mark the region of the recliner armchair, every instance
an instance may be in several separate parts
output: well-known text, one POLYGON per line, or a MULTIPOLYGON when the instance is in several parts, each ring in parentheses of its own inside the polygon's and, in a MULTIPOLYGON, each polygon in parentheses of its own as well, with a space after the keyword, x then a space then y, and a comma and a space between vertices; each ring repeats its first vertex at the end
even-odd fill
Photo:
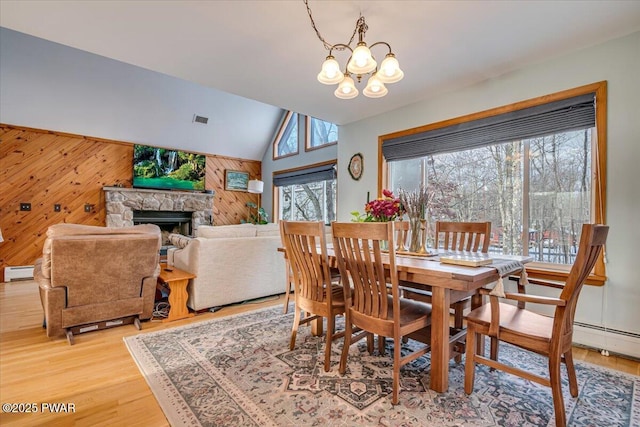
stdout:
POLYGON ((66 334, 69 343, 73 344, 73 333, 83 332, 131 323, 140 329, 139 321, 152 318, 157 279, 159 272, 159 250, 161 246, 161 231, 156 225, 148 224, 119 228, 90 226, 75 224, 56 224, 48 229, 42 257, 35 263, 34 276, 40 287, 40 296, 44 311, 47 336, 52 337, 66 334))

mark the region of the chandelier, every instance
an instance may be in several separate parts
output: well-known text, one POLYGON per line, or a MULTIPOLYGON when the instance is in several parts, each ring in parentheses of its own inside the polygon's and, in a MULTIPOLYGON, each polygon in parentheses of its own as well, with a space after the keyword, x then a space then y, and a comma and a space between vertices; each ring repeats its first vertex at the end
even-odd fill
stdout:
POLYGON ((339 99, 351 99, 356 97, 359 93, 352 76, 360 83, 363 77, 370 75, 362 94, 371 98, 379 98, 385 96, 388 92, 385 84, 395 83, 401 80, 404 76, 398 62, 393 53, 389 44, 383 41, 377 42, 368 47, 364 39, 368 27, 363 16, 359 17, 349 43, 330 44, 325 41, 317 29, 307 0, 304 0, 312 26, 320 40, 329 52, 317 77, 319 82, 328 85, 339 84, 334 93, 339 99), (352 53, 343 72, 339 63, 333 55, 333 50, 338 51, 348 50, 352 53), (388 52, 379 67, 370 50, 376 46, 387 46, 388 52), (357 33, 358 41, 355 48, 350 47, 357 33))

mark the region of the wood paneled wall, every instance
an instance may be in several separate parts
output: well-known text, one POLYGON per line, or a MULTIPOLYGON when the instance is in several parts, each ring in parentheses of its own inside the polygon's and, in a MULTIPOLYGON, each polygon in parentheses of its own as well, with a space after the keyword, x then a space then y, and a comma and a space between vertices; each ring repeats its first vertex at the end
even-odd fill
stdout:
MULTIPOLYGON (((133 147, 131 143, 15 126, 0 124, 0 226, 4 239, 0 246, 0 281, 4 281, 4 266, 32 265, 41 254, 48 226, 62 222, 105 226, 105 207, 103 187, 118 185, 131 188, 132 177, 133 147), (31 211, 20 211, 20 203, 31 203, 31 211), (53 204, 61 204, 61 212, 55 212, 53 204), (85 212, 85 204, 91 205, 91 212, 85 212)), ((251 179, 260 177, 261 162, 207 155, 206 188, 215 190, 214 213, 214 224, 221 225, 238 223, 247 218, 248 209, 245 205, 247 201, 258 202, 258 195, 224 190, 224 169, 230 169, 250 172, 251 179)))
POLYGON ((239 191, 225 191, 225 170, 232 170, 248 172, 250 179, 261 179, 261 161, 246 160, 213 155, 207 157, 205 184, 207 188, 215 191, 214 211, 213 216, 215 225, 237 224, 244 220, 248 220, 249 209, 246 205, 247 202, 251 202, 258 203, 258 195, 239 191))

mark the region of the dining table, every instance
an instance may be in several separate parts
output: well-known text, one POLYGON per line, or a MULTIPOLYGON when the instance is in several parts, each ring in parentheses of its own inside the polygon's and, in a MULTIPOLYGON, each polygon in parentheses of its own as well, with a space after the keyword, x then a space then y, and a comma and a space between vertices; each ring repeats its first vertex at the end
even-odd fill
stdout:
MULTIPOLYGON (((440 261, 440 256, 451 255, 451 251, 440 251, 434 250, 426 256, 396 254, 396 267, 402 286, 432 292, 432 303, 430 338, 431 354, 430 389, 439 392, 447 392, 449 382, 449 364, 451 356, 450 335, 450 305, 467 297, 472 296, 472 309, 482 305, 483 299, 479 292, 480 288, 496 281, 502 276, 510 274, 519 274, 525 263, 532 261, 532 257, 491 254, 492 264, 480 266, 467 266, 444 263, 440 261), (506 273, 499 267, 516 262, 520 267, 506 273)), ((332 245, 326 245, 330 266, 336 266, 337 262, 332 245)), ((386 268, 389 269, 389 255, 384 254, 382 258, 386 268)))

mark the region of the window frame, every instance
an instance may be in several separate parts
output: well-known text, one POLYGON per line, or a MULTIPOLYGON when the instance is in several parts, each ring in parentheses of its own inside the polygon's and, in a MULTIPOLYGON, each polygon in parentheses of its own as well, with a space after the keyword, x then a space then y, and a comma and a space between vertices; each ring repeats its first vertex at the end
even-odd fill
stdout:
POLYGON ((299 147, 300 143, 299 138, 299 114, 292 111, 288 111, 285 115, 281 125, 274 139, 273 145, 272 160, 276 160, 297 155, 299 154, 299 147), (285 155, 278 155, 278 151, 279 145, 282 141, 282 138, 286 129, 294 116, 298 121, 298 133, 296 136, 297 142, 296 147, 296 151, 285 155))
MULTIPOLYGON (((311 138, 312 120, 319 120, 325 122, 326 121, 309 116, 305 116, 305 150, 306 152, 320 149, 337 144, 339 140, 328 142, 324 144, 314 147, 311 146, 311 138)), ((338 126, 334 123, 330 123, 335 125, 338 126)))
MULTIPOLYGON (((384 135, 378 136, 378 193, 380 193, 389 179, 387 163, 382 153, 382 145, 385 140, 427 131, 489 117, 589 93, 595 93, 596 111, 596 120, 594 137, 594 148, 592 152, 592 196, 591 200, 592 208, 592 219, 595 223, 606 224, 606 186, 607 104, 607 81, 603 81, 594 83, 490 109, 454 118, 384 135)), ((532 262, 527 265, 527 272, 531 277, 561 281, 565 281, 572 266, 548 263, 532 262)), ((604 254, 601 253, 596 263, 594 270, 586 280, 587 284, 601 286, 606 282, 606 270, 604 262, 604 254)))

